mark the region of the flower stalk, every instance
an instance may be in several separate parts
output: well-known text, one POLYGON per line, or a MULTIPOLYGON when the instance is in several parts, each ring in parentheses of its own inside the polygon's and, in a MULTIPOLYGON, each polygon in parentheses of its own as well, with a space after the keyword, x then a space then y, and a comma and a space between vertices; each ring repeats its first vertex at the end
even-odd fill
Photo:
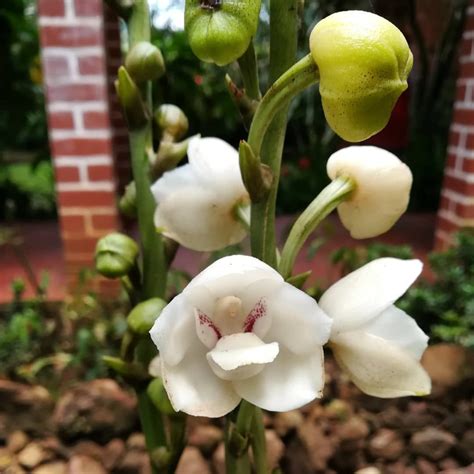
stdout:
POLYGON ((299 217, 294 224, 282 251, 279 267, 279 271, 285 279, 289 278, 291 275, 296 256, 309 236, 315 229, 319 223, 333 211, 340 203, 346 199, 355 188, 355 183, 350 177, 342 176, 337 178, 328 185, 312 202, 299 217))

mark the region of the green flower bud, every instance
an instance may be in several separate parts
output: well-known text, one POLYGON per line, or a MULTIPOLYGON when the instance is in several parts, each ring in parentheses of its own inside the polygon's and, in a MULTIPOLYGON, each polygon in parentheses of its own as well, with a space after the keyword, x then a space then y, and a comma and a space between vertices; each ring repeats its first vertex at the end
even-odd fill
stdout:
POLYGON ((319 69, 320 79, 320 90, 324 112, 327 120, 332 129, 344 139, 350 142, 358 142, 366 139, 382 130, 387 124, 394 106, 401 93, 407 89, 407 77, 413 65, 413 57, 406 40, 400 30, 387 20, 372 13, 361 11, 346 11, 333 14, 319 22, 312 31, 310 38, 311 53, 319 69))
POLYGON ((124 194, 121 197, 119 201, 119 208, 122 213, 123 214, 128 217, 133 218, 137 216, 136 195, 136 190, 135 181, 131 181, 125 188, 124 194))
POLYGON ((143 41, 134 45, 127 55, 125 62, 125 67, 135 82, 140 83, 157 79, 161 77, 165 74, 165 63, 161 51, 154 45, 147 41, 143 41))
POLYGON ((162 104, 155 112, 154 118, 163 135, 168 136, 171 140, 169 141, 175 141, 181 138, 188 131, 189 125, 188 119, 182 110, 174 104, 162 104))
POLYGON ((257 0, 186 0, 185 15, 185 28, 191 48, 196 56, 203 61, 215 63, 222 67, 239 58, 244 54, 257 30, 261 1, 257 0))
POLYGON ((128 72, 122 65, 118 71, 118 79, 116 82, 116 88, 119 100, 124 112, 125 117, 130 129, 132 130, 141 128, 147 124, 149 115, 141 96, 140 91, 128 72))
POLYGON ((129 314, 127 318, 127 323, 130 330, 137 334, 142 335, 147 334, 150 330, 163 309, 167 304, 165 301, 159 298, 153 298, 137 304, 129 314))
POLYGON ((118 278, 127 275, 134 265, 139 252, 139 248, 133 239, 121 233, 111 233, 101 239, 97 242, 95 254, 96 269, 102 275, 108 278, 118 278))
POLYGON ((147 388, 147 393, 153 403, 158 409, 161 412, 168 415, 176 415, 176 412, 173 408, 169 400, 166 392, 161 378, 154 378, 150 383, 147 388))

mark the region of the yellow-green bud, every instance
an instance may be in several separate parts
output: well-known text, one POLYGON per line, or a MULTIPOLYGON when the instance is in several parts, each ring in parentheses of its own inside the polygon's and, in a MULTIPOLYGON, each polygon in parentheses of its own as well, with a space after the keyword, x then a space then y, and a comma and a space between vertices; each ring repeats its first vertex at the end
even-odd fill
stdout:
POLYGON ((127 275, 135 264, 139 249, 135 241, 126 235, 119 233, 111 233, 101 239, 97 242, 95 255, 96 269, 102 275, 108 278, 118 278, 127 275))
POLYGON ((127 55, 125 62, 125 67, 135 82, 140 83, 152 80, 155 80, 163 76, 165 72, 165 63, 161 51, 154 45, 149 42, 144 41, 136 44, 134 46, 127 55))
POLYGON ((222 67, 237 59, 244 54, 257 30, 261 1, 257 0, 186 0, 185 13, 185 28, 191 48, 196 56, 203 61, 215 63, 222 67))
POLYGON ((147 388, 147 393, 150 398, 159 411, 165 414, 172 415, 176 415, 176 412, 173 408, 168 398, 167 394, 163 385, 162 379, 158 377, 151 381, 147 388))
POLYGON ((135 306, 129 314, 127 318, 128 328, 136 334, 143 335, 148 333, 163 309, 168 304, 160 298, 153 298, 142 302, 135 306))
POLYGON ((358 142, 366 139, 383 129, 387 124, 394 106, 400 95, 407 87, 407 78, 413 64, 413 57, 406 40, 400 30, 386 19, 372 13, 361 11, 345 11, 333 14, 319 22, 312 31, 310 38, 311 53, 319 69, 320 79, 320 90, 325 116, 332 129, 344 139, 350 142, 358 142))
POLYGON ((180 139, 188 131, 189 125, 188 119, 182 110, 174 104, 162 104, 155 112, 154 116, 156 123, 164 135, 171 137, 173 141, 180 139))
POLYGON ((129 127, 132 130, 141 128, 147 124, 148 120, 149 114, 142 99, 140 91, 125 67, 121 66, 118 71, 118 78, 115 85, 119 100, 124 112, 125 117, 129 127))
POLYGON ((119 201, 119 208, 122 213, 126 216, 132 218, 136 217, 137 213, 136 198, 136 190, 135 181, 131 181, 125 188, 124 193, 121 197, 119 201))

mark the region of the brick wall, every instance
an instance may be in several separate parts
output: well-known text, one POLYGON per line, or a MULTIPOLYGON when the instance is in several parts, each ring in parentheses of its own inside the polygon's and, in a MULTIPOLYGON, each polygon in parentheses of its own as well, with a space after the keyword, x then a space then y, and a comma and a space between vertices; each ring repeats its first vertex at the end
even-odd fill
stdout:
POLYGON ((474 0, 470 0, 465 27, 460 47, 459 66, 459 74, 457 82, 457 93, 454 108, 453 118, 451 126, 447 161, 439 211, 435 245, 437 249, 444 249, 452 243, 452 238, 457 229, 464 227, 474 227, 474 0))
POLYGON ((94 250, 97 238, 121 227, 116 203, 118 182, 126 183, 128 168, 118 165, 118 157, 125 163, 128 154, 127 137, 116 102, 112 95, 114 75, 120 62, 120 43, 117 19, 103 9, 102 0, 38 0, 40 36, 51 150, 55 168, 57 199, 68 281, 72 285, 79 269, 92 264, 94 250))

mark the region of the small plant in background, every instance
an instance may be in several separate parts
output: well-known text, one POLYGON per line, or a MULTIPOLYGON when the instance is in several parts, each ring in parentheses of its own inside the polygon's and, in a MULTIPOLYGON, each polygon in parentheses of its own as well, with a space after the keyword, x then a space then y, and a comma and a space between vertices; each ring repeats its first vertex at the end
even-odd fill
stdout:
POLYGON ((425 329, 430 332, 434 340, 458 343, 474 349, 474 231, 466 230, 457 234, 455 245, 447 251, 432 253, 429 258, 430 264, 436 279, 432 282, 423 281, 409 291, 399 304, 400 308, 415 315, 418 323, 425 329))

